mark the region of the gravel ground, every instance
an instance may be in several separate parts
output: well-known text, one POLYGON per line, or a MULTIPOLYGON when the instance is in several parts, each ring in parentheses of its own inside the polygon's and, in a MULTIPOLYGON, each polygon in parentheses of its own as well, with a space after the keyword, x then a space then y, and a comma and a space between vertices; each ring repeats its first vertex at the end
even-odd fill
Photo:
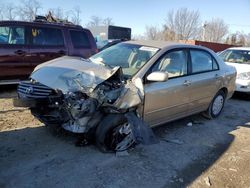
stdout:
POLYGON ((113 153, 105 154, 100 152, 95 146, 75 147, 76 136, 65 132, 56 132, 46 127, 34 118, 26 108, 16 108, 12 106, 12 101, 8 96, 15 97, 15 92, 8 91, 0 93, 0 187, 99 187, 108 187, 112 188, 121 187, 141 187, 145 188, 150 187, 241 187, 250 187, 250 180, 249 176, 250 164, 250 100, 239 96, 228 101, 222 114, 218 119, 212 120, 207 120, 199 115, 192 116, 178 121, 172 122, 154 129, 155 134, 159 138, 160 143, 148 146, 144 146, 140 145, 126 153, 112 154, 113 153), (192 126, 186 126, 191 121, 193 122, 192 126))

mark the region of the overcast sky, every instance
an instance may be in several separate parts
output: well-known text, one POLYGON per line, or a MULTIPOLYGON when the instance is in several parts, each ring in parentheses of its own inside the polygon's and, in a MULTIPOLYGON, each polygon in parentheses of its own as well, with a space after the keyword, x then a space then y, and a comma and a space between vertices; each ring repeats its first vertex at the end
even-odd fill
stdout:
MULTIPOLYGON (((102 17, 111 17, 115 25, 131 27, 133 34, 143 34, 145 29, 145 25, 156 25, 160 26, 163 24, 168 12, 179 8, 186 7, 191 10, 199 10, 201 17, 203 21, 213 18, 222 18, 229 26, 231 32, 240 31, 246 33, 250 33, 250 0, 105 0, 47 0, 40 0, 42 7, 41 13, 50 8, 55 8, 59 7, 66 11, 72 9, 76 6, 80 7, 82 12, 81 15, 82 25, 84 25, 88 22, 90 17, 94 15, 102 17)), ((16 5, 20 2, 17 0, 0 0, 0 3, 11 2, 16 5)))

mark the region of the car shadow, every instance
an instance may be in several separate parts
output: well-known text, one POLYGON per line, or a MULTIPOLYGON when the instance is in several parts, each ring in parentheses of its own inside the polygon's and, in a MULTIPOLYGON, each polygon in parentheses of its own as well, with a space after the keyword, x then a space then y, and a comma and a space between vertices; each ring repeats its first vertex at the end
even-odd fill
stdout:
POLYGON ((171 177, 173 178, 162 187, 185 187, 189 185, 197 178, 214 164, 217 160, 223 156, 223 155, 234 141, 235 137, 232 132, 243 127, 250 128, 250 125, 246 124, 250 122, 250 115, 245 115, 250 113, 247 106, 241 107, 240 104, 246 103, 240 95, 240 98, 234 96, 225 106, 225 108, 221 116, 213 120, 208 120, 201 115, 195 115, 170 123, 165 126, 161 127, 155 129, 155 133, 161 138, 180 148, 170 151, 173 155, 170 157, 174 163, 174 169, 176 169, 176 174, 171 177), (173 153, 180 153, 180 149, 182 156, 177 157, 173 153), (232 103, 239 103, 236 109, 232 103), (182 164, 181 168, 178 164, 182 164))
POLYGON ((238 128, 238 125, 228 124, 226 128, 220 129, 218 128, 219 124, 214 125, 215 120, 212 120, 213 122, 212 126, 210 126, 209 120, 207 120, 200 115, 196 115, 168 124, 164 127, 156 128, 156 135, 160 135, 159 137, 167 141, 168 145, 173 145, 174 148, 167 154, 169 159, 169 163, 172 163, 172 167, 176 173, 171 176, 170 181, 168 181, 161 187, 185 187, 190 184, 218 160, 227 150, 233 142, 235 138, 230 133, 238 128), (166 131, 167 135, 161 134, 166 131), (190 127, 191 122, 196 122, 191 125, 190 127), (179 153, 178 157, 175 153, 179 153))
POLYGON ((17 97, 17 91, 16 93, 17 89, 17 85, 0 85, 0 99, 8 98, 12 98, 17 97))
POLYGON ((234 93, 232 98, 234 99, 243 100, 249 101, 250 99, 250 94, 240 92, 236 92, 234 93))

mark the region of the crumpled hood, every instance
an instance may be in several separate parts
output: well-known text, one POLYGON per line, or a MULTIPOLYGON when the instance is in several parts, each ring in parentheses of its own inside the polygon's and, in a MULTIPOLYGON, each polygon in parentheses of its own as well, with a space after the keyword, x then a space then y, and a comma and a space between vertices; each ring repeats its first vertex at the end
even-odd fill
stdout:
POLYGON ((44 63, 37 66, 34 70, 30 77, 38 82, 47 86, 54 89, 60 89, 64 93, 82 90, 81 91, 88 93, 93 91, 96 87, 98 85, 109 78, 117 72, 121 67, 114 67, 113 69, 106 67, 102 65, 96 64, 88 60, 78 57, 74 57, 64 56, 44 63))

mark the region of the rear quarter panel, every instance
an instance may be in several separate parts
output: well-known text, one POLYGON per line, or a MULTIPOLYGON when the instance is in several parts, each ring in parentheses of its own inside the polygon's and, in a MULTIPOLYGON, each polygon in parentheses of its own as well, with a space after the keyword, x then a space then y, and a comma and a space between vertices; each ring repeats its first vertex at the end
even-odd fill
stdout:
POLYGON ((227 99, 231 98, 235 90, 236 86, 236 77, 237 73, 236 68, 225 63, 218 55, 213 52, 214 55, 216 59, 219 64, 221 71, 221 72, 223 75, 223 86, 221 87, 227 88, 227 99))

